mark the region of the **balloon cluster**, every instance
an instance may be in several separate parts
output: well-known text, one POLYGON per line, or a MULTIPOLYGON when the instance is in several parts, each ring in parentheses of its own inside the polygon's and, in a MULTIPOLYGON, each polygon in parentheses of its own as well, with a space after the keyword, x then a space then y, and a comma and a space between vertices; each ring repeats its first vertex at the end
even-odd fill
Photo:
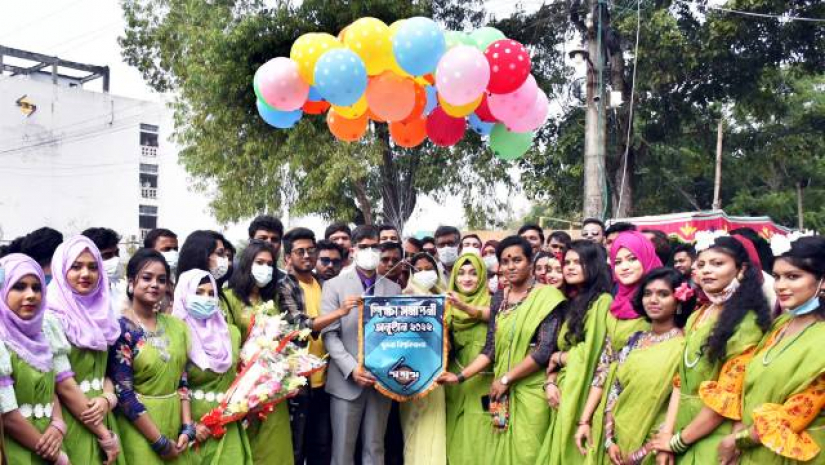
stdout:
POLYGON ((391 138, 396 145, 409 148, 418 146, 428 139, 438 146, 449 147, 459 142, 468 128, 483 136, 489 136, 490 147, 499 158, 510 160, 519 158, 531 147, 535 130, 543 125, 548 115, 549 101, 531 74, 531 58, 526 48, 494 28, 484 27, 469 33, 445 31, 431 19, 420 17, 399 20, 389 26, 377 19, 366 17, 357 20, 343 29, 337 37, 324 33, 309 33, 301 36, 293 43, 289 58, 279 57, 268 61, 256 71, 253 84, 260 116, 270 125, 284 129, 292 127, 306 114, 324 114, 330 131, 337 139, 350 142, 359 140, 367 130, 369 121, 388 123, 391 138))

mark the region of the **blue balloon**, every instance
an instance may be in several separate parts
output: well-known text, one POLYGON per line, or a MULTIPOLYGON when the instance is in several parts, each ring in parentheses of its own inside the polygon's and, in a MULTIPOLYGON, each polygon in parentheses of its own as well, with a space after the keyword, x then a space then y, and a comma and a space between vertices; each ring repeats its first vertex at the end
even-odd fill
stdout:
POLYGON ((425 87, 427 100, 425 106, 423 113, 427 117, 438 105, 437 91, 434 85, 430 85, 425 87))
POLYGON ((401 68, 411 75, 418 76, 434 72, 440 59, 446 50, 446 42, 445 35, 437 23, 428 18, 420 17, 415 17, 405 20, 392 39, 394 57, 401 68))
POLYGON ((483 136, 489 135, 495 123, 490 123, 482 121, 475 113, 469 114, 469 124, 472 130, 479 134, 483 136))
POLYGON ((257 99, 256 104, 258 112, 261 117, 267 124, 280 129, 287 129, 292 127, 302 118, 303 110, 299 109, 292 111, 282 111, 275 109, 259 99, 257 99))
POLYGON ((349 106, 355 104, 363 95, 367 87, 367 72, 363 60, 355 53, 347 49, 340 48, 326 51, 316 63, 314 74, 315 87, 321 97, 333 105, 342 106, 349 106))
POLYGON ((318 102, 323 100, 323 98, 316 88, 315 86, 310 86, 309 94, 308 97, 308 101, 314 102, 318 102))

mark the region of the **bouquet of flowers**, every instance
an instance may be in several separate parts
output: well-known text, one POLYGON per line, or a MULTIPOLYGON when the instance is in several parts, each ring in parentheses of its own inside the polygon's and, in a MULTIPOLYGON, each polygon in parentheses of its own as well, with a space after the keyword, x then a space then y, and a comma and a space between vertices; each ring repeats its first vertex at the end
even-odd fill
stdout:
POLYGON ((306 347, 301 347, 294 341, 306 339, 310 333, 309 329, 301 330, 287 322, 283 314, 273 314, 275 310, 273 302, 268 302, 255 309, 249 337, 241 349, 241 371, 222 399, 218 406, 204 416, 201 420, 217 438, 224 433, 226 424, 246 418, 248 415, 255 414, 262 418, 272 412, 277 404, 296 395, 301 387, 307 384, 308 377, 313 373, 323 369, 327 362, 309 353, 306 347))

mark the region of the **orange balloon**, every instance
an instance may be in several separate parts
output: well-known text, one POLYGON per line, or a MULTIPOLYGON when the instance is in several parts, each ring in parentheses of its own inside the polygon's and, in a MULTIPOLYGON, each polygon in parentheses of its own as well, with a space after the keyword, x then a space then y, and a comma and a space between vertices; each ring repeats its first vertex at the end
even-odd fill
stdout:
POLYGON ((307 114, 318 115, 323 113, 330 108, 330 104, 325 101, 318 101, 314 102, 312 101, 307 101, 303 106, 303 111, 307 114))
POLYGON ((427 94, 423 87, 415 84, 415 105, 413 109, 407 117, 403 121, 407 121, 421 117, 426 106, 427 100, 427 94))
POLYGON ((399 121, 409 116, 415 105, 416 98, 414 82, 389 71, 386 71, 370 80, 366 92, 366 96, 369 107, 375 115, 389 122, 399 121))
POLYGON ((368 119, 365 113, 361 117, 354 119, 348 119, 341 116, 331 108, 326 117, 328 126, 332 134, 338 139, 343 141, 352 142, 359 140, 366 132, 368 124, 368 119))
POLYGON ((371 109, 368 109, 366 114, 367 114, 369 119, 375 122, 382 123, 388 122, 384 119, 375 114, 371 109))
POLYGON ((393 122, 389 125, 390 134, 396 145, 407 148, 413 148, 423 143, 427 136, 426 129, 426 118, 420 116, 416 118, 411 118, 403 121, 393 122))

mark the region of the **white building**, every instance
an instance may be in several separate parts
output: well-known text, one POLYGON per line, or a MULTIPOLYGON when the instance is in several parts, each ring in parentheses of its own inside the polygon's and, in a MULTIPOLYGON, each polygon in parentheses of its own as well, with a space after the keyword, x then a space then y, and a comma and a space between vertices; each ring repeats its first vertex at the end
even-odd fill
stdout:
POLYGON ((177 150, 168 139, 173 130, 171 111, 162 104, 84 90, 82 86, 89 79, 104 79, 104 89, 108 89, 108 68, 97 67, 81 68, 85 76, 68 75, 49 64, 42 55, 30 54, 42 63, 27 67, 9 64, 8 50, 0 48, 0 241, 4 242, 43 226, 53 227, 68 236, 94 226, 114 228, 127 242, 139 241, 148 230, 157 227, 169 228, 183 237, 196 228, 217 228, 214 219, 207 213, 205 196, 191 191, 185 171, 178 165, 177 150))

